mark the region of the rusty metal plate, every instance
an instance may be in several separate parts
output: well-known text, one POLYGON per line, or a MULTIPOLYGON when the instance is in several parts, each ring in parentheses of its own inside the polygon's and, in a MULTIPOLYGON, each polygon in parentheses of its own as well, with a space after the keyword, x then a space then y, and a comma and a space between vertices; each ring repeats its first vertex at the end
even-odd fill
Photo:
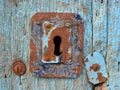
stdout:
POLYGON ((94 52, 93 54, 87 56, 84 61, 87 72, 88 80, 94 85, 99 84, 105 82, 106 82, 106 81, 108 77, 108 76, 105 63, 104 57, 98 52, 94 52))
POLYGON ((31 30, 30 49, 30 70, 32 74, 38 77, 46 77, 65 78, 74 78, 78 76, 82 69, 82 58, 83 40, 83 32, 84 26, 82 18, 77 14, 69 13, 38 13, 34 15, 31 20, 31 30))

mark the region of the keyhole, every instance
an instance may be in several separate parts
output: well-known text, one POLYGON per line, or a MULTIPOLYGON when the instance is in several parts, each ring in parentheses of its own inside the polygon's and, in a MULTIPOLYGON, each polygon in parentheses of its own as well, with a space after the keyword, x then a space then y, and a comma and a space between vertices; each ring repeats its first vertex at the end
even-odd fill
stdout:
POLYGON ((55 36, 53 41, 54 41, 55 46, 54 53, 57 57, 58 56, 62 54, 60 51, 60 47, 61 41, 62 41, 60 36, 55 36))

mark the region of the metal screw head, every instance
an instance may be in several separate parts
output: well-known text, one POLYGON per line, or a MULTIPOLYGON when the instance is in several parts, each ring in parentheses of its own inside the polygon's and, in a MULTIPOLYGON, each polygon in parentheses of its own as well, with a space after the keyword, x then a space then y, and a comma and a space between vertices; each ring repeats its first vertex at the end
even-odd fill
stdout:
POLYGON ((26 70, 26 67, 24 63, 22 62, 24 61, 15 61, 13 64, 13 68, 12 66, 13 72, 17 75, 21 75, 25 74, 26 70))

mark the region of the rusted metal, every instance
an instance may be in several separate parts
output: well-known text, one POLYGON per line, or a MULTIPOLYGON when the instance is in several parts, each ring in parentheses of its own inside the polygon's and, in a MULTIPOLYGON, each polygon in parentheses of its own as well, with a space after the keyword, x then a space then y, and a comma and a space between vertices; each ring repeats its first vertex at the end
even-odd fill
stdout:
POLYGON ((90 68, 90 72, 92 70, 96 72, 97 71, 99 71, 100 67, 100 65, 96 63, 97 64, 93 64, 90 68))
POLYGON ((14 73, 17 75, 21 75, 25 74, 26 70, 26 67, 24 63, 22 62, 24 61, 18 60, 20 61, 15 61, 13 64, 12 68, 14 73))
POLYGON ((88 80, 94 85, 102 83, 106 81, 108 77, 107 70, 106 69, 105 62, 103 57, 100 53, 96 52, 95 52, 92 54, 87 56, 84 61, 87 72, 88 80))
POLYGON ((58 27, 60 28, 54 28, 55 27, 51 28, 49 32, 47 33, 50 35, 43 34, 42 39, 42 61, 45 63, 59 63, 59 60, 58 60, 60 56, 56 56, 54 53, 55 49, 55 45, 53 41, 54 37, 58 36, 61 37, 62 42, 60 46, 60 50, 62 53, 62 58, 61 62, 65 62, 70 59, 71 59, 71 44, 69 40, 70 34, 70 29, 64 28, 58 27), (52 30, 53 29, 53 32, 52 30))
POLYGON ((82 58, 83 40, 83 30, 84 26, 82 18, 79 15, 71 13, 38 13, 34 15, 31 20, 31 31, 30 50, 30 71, 39 77, 47 77, 66 78, 74 78, 78 76, 82 69, 82 58))

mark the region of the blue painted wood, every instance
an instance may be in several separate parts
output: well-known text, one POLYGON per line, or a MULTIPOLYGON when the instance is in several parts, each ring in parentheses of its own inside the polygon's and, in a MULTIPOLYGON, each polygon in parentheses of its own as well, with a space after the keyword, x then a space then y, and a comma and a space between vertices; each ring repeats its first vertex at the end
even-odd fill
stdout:
POLYGON ((120 56, 120 29, 119 31, 120 25, 120 1, 118 0, 0 0, 0 90, 92 90, 91 86, 88 82, 88 80, 84 66, 83 65, 83 70, 79 77, 76 79, 51 79, 37 78, 32 76, 29 71, 29 55, 30 49, 29 51, 30 29, 30 20, 33 15, 37 12, 75 12, 79 14, 83 17, 85 25, 84 38, 84 57, 91 53, 94 50, 98 51, 102 53, 106 60, 106 66, 108 70, 109 75, 108 82, 107 82, 101 86, 97 85, 96 90, 103 90, 101 89, 108 90, 120 90, 120 72, 118 66, 119 68, 120 56), (20 77, 15 75, 12 71, 11 66, 14 61, 16 57, 23 59, 27 67, 27 71, 26 74, 20 77), (109 84, 109 88, 105 86, 109 84))
POLYGON ((120 29, 119 31, 120 27, 120 12, 119 14, 120 10, 120 1, 116 0, 111 0, 113 1, 109 1, 108 4, 108 28, 109 32, 108 30, 108 51, 107 60, 107 64, 109 72, 110 77, 109 79, 110 89, 113 90, 120 90, 120 74, 119 70, 120 54, 120 29))

